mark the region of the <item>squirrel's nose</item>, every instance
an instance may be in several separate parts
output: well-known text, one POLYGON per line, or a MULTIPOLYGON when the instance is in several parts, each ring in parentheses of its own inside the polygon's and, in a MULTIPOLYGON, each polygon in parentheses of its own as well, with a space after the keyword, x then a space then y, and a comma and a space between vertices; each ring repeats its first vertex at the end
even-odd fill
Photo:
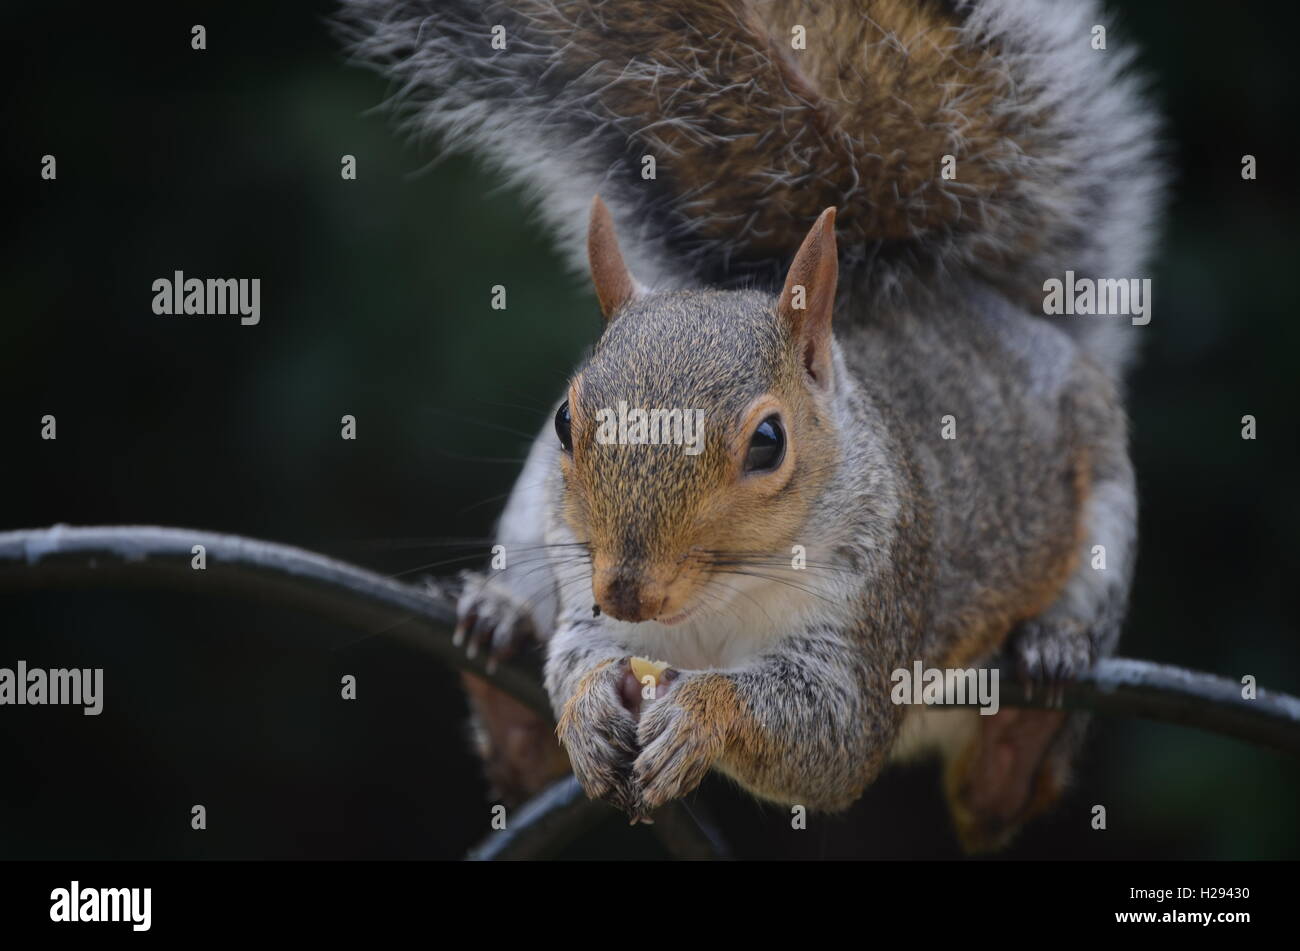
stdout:
POLYGON ((593 586, 596 603, 602 613, 624 621, 637 622, 656 617, 661 611, 668 595, 664 587, 635 572, 624 570, 617 570, 603 573, 597 577, 593 586))

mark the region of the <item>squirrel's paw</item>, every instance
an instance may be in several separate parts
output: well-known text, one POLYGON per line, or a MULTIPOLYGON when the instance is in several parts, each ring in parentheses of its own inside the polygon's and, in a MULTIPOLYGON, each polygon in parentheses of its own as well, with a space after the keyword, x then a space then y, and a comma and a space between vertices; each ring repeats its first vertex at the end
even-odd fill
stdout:
POLYGON ((668 695, 646 702, 641 709, 637 738, 641 751, 633 766, 633 775, 639 789, 643 808, 650 811, 692 791, 723 754, 727 732, 726 721, 728 706, 734 699, 730 685, 721 675, 709 673, 685 674, 670 670, 668 695))
POLYGON ((1094 660, 1094 641, 1088 626, 1074 619, 1050 618, 1036 618, 1025 622, 1020 626, 1013 641, 1011 654, 1019 680, 1023 683, 1030 697, 1037 688, 1046 689, 1049 705, 1058 706, 1061 702, 1063 685, 1090 670, 1094 660))
POLYGON ((632 764, 637 752, 637 720, 624 699, 624 683, 629 664, 627 658, 620 661, 608 661, 587 674, 564 706, 556 732, 568 755, 575 776, 590 798, 606 800, 635 818, 644 814, 631 778, 632 764))
POLYGON ((463 587, 457 603, 458 618, 453 640, 456 647, 465 646, 467 655, 472 658, 482 652, 488 654, 488 670, 492 670, 498 661, 506 659, 515 653, 523 644, 536 637, 533 621, 527 610, 506 587, 488 575, 469 571, 461 573, 463 587))

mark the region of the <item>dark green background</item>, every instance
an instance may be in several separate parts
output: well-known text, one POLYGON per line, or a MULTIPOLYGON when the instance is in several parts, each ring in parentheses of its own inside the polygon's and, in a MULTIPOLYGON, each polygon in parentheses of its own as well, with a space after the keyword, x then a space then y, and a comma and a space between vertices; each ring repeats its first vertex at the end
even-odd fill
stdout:
MULTIPOLYGON (((0 264, 0 529, 64 523, 158 523, 230 531, 312 547, 395 574, 448 558, 441 540, 485 535, 547 405, 600 326, 591 293, 564 269, 519 193, 460 157, 431 166, 435 145, 405 141, 378 111, 385 82, 344 63, 324 23, 329 3, 177 3, 164 12, 81 3, 5 12, 8 57, 19 74, 3 87, 6 253, 0 264), (262 278, 262 324, 153 316, 150 283, 172 273, 262 278), (489 309, 490 286, 508 285, 509 310, 489 309), (208 26, 208 51, 190 50, 191 24, 208 26), (342 154, 358 156, 359 181, 340 180, 342 154), (39 440, 39 418, 57 415, 58 441, 39 440), (338 438, 343 413, 359 418, 357 442, 338 438), (41 181, 39 160, 55 153, 59 180, 41 181)), ((454 857, 488 830, 483 784, 463 741, 463 704, 451 673, 383 633, 360 639, 297 613, 211 598, 102 591, 0 595, 0 665, 106 666, 106 713, 96 719, 58 708, 0 708, 0 857, 454 857), (342 673, 359 676, 359 701, 336 700, 342 673), (208 806, 209 831, 189 831, 189 806, 208 806)), ((1130 397, 1142 501, 1142 549, 1123 654, 1204 669, 1300 694, 1295 614, 1297 471, 1296 179, 1289 127, 1297 114, 1291 34, 1272 20, 1275 5, 1131 1, 1111 23, 1112 42, 1134 36, 1168 117, 1167 154, 1177 177, 1154 282, 1155 312, 1130 397), (1259 181, 1241 181, 1241 154, 1259 157, 1259 181), (1242 442, 1239 418, 1257 416, 1259 440, 1242 442)), ((1123 720, 1098 723, 1073 794, 1008 853, 1013 856, 1278 858, 1300 856, 1300 767, 1281 755, 1180 728, 1123 720), (1109 830, 1089 830, 1091 804, 1108 806, 1109 830)), ((755 805, 712 780, 703 793, 740 854, 920 857, 956 855, 933 767, 892 771, 849 815, 794 834, 781 810, 755 805)), ((650 835, 612 824, 574 853, 615 857, 660 854, 650 835)))

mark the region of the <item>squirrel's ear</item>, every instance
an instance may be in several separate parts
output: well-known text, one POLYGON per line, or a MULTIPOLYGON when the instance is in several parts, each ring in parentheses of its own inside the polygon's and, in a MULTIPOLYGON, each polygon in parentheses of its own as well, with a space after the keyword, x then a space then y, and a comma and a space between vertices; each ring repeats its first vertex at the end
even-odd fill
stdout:
POLYGON ((838 277, 837 246, 834 230, 835 208, 831 207, 823 211, 805 238, 790 267, 778 304, 778 315, 787 322, 796 343, 801 349, 805 368, 817 383, 824 385, 829 382, 831 362, 831 325, 838 277))
POLYGON ((641 294, 642 290, 626 267, 619 246, 611 214, 598 194, 592 202, 589 221, 588 250, 590 268, 596 293, 603 316, 608 321, 618 309, 641 294))

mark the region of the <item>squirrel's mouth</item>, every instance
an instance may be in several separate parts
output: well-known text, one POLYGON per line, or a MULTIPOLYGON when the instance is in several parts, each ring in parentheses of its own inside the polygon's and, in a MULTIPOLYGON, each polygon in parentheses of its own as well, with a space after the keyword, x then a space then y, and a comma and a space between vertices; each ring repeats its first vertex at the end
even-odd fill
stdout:
POLYGON ((679 624, 695 614, 699 609, 699 604, 696 604, 676 614, 666 617, 657 617, 655 620, 659 623, 670 626, 679 624))

